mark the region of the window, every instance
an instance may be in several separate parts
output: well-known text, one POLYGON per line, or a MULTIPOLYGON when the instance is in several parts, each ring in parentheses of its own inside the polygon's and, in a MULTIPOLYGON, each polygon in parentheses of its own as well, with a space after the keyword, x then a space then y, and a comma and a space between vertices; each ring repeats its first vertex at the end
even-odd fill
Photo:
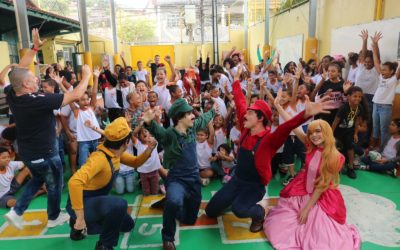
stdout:
POLYGON ((179 27, 179 14, 168 14, 167 17, 167 27, 179 27))
POLYGON ((19 57, 17 45, 18 44, 14 43, 8 42, 9 51, 10 63, 19 63, 19 57))

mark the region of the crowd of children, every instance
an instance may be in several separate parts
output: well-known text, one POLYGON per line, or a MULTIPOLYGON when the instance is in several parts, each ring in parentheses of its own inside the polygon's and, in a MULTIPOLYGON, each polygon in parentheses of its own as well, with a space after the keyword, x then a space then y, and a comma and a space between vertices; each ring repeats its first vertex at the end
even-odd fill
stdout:
MULTIPOLYGON (((326 243, 336 249, 350 249, 354 237, 354 250, 359 246, 359 237, 353 227, 344 227, 343 204, 335 204, 341 217, 327 213, 324 206, 330 206, 335 202, 320 195, 325 192, 332 192, 340 202, 342 197, 335 190, 339 173, 344 165, 349 178, 356 178, 356 169, 385 172, 395 176, 400 163, 400 120, 392 118, 395 89, 400 78, 400 69, 396 62, 381 62, 379 56, 379 44, 382 34, 377 32, 371 38, 373 51, 367 50, 368 31, 364 30, 360 35, 363 45, 360 53, 350 52, 347 59, 342 56, 325 56, 320 60, 288 62, 282 69, 278 51, 266 52, 251 72, 242 55, 235 48, 223 57, 223 65, 210 65, 209 54, 205 60, 201 52, 197 64, 180 70, 176 69, 170 56, 166 55, 164 59, 167 65, 161 64, 159 55, 147 63, 151 70, 147 72, 141 61, 137 61, 137 71, 127 64, 122 54, 123 66, 116 64, 113 70, 105 59, 102 66, 93 70, 94 83, 76 100, 54 111, 58 138, 56 142, 61 158, 68 154, 71 175, 90 164, 89 156, 106 137, 104 130, 107 124, 124 116, 132 132, 125 152, 137 156, 147 153, 147 148, 154 148, 154 138, 158 140, 157 147, 136 171, 122 162, 113 184, 117 194, 132 193, 139 182, 144 196, 167 192, 164 219, 163 240, 173 244, 164 244, 164 249, 174 249, 175 218, 192 223, 201 198, 198 184, 207 185, 214 179, 219 179, 223 184, 230 183, 238 167, 239 175, 243 175, 243 163, 237 162, 243 152, 241 145, 248 135, 242 134, 246 108, 258 107, 260 101, 272 107, 272 114, 259 119, 266 130, 260 139, 269 134, 273 135, 290 118, 310 110, 309 102, 318 103, 330 102, 330 112, 321 109, 315 117, 306 119, 283 140, 283 146, 274 141, 275 152, 271 152, 272 161, 264 165, 272 168, 272 176, 278 172, 285 188, 282 192, 282 202, 272 210, 262 205, 262 215, 266 217, 267 234, 274 246, 297 247, 293 245, 282 244, 283 238, 295 229, 289 226, 278 234, 273 228, 281 223, 279 219, 291 203, 307 204, 308 211, 299 211, 301 224, 305 224, 308 216, 315 216, 327 223, 324 212, 337 223, 328 230, 348 231, 346 241, 336 245, 326 243), (245 109, 237 107, 238 95, 233 92, 239 90, 238 85, 245 98, 245 109), (180 205, 190 210, 180 214, 179 207, 171 196, 180 197, 180 192, 184 192, 180 205), (305 196, 304 200, 294 201, 289 198, 298 195, 305 196), (300 192, 295 188, 305 182, 307 189, 300 192), (316 143, 315 133, 322 133, 323 140, 316 143), (306 171, 314 173, 313 179, 309 181, 305 175, 306 171), (319 197, 310 196, 314 189, 319 191, 319 197), (327 157, 320 163, 312 162, 320 160, 321 155, 327 157), (101 97, 104 101, 104 107, 97 102, 101 97), (296 161, 301 168, 296 175, 296 161), (184 109, 184 113, 176 113, 176 109, 184 109), (320 204, 322 210, 315 208, 316 204, 320 204), (180 167, 189 172, 184 173, 180 167)), ((10 123, 2 130, 0 141, 0 208, 13 208, 16 204, 15 193, 31 175, 29 170, 18 156, 18 142, 15 135, 15 122, 11 113, 10 123)), ((39 93, 68 93, 80 85, 71 67, 62 68, 58 63, 48 67, 43 81, 39 80, 39 93)), ((9 65, 0 74, 0 84, 4 90, 13 86, 5 82, 5 75, 17 65, 9 65)), ((313 238, 305 235, 300 244, 312 244, 313 238)), ((46 192, 45 185, 36 195, 46 192)), ((320 230, 309 226, 306 230, 320 230)))

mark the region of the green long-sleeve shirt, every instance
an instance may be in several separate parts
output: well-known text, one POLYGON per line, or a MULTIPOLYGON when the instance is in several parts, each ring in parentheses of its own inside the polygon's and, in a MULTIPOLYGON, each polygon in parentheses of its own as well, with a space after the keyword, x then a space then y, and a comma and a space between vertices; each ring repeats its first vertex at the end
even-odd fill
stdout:
POLYGON ((211 110, 203 114, 195 120, 192 128, 189 128, 186 134, 183 134, 177 131, 174 127, 170 127, 166 129, 159 125, 153 120, 150 125, 145 125, 146 128, 164 148, 165 152, 164 151, 163 167, 168 169, 174 166, 174 162, 181 156, 182 149, 177 138, 182 137, 183 141, 189 143, 195 141, 196 137, 196 131, 200 128, 205 128, 207 125, 213 118, 215 114, 215 110, 211 108, 211 110))

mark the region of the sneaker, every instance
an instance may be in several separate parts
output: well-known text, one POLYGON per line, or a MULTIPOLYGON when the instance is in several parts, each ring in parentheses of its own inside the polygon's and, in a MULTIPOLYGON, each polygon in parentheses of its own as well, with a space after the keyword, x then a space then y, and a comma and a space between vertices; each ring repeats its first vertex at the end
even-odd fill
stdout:
POLYGON ((5 219, 7 220, 9 224, 18 229, 21 230, 23 229, 23 220, 22 216, 17 215, 13 208, 9 212, 4 215, 5 219))
POLYGON ((386 171, 386 173, 390 175, 390 176, 397 177, 397 170, 395 167, 394 169, 386 171))
POLYGON ((287 179, 284 180, 282 184, 285 186, 287 186, 294 178, 294 176, 290 176, 290 174, 287 179))
POLYGON ((353 165, 356 167, 360 166, 362 163, 359 157, 356 155, 353 162, 353 165))
POLYGON ((58 219, 52 220, 48 220, 47 227, 49 228, 53 228, 59 225, 61 225, 65 223, 67 221, 69 221, 70 217, 67 213, 63 213, 61 212, 57 218, 58 219))
POLYGON ((206 186, 209 185, 210 181, 210 179, 208 178, 201 178, 201 182, 202 186, 206 186))
POLYGON ((357 168, 357 169, 362 170, 368 170, 369 168, 369 166, 362 162, 360 162, 360 163, 357 168))
POLYGON ((95 250, 112 250, 115 248, 111 247, 107 247, 101 244, 99 240, 98 242, 97 240, 95 250))
POLYGON ((356 179, 356 177, 357 177, 354 169, 349 168, 348 170, 347 168, 347 176, 352 179, 356 179))

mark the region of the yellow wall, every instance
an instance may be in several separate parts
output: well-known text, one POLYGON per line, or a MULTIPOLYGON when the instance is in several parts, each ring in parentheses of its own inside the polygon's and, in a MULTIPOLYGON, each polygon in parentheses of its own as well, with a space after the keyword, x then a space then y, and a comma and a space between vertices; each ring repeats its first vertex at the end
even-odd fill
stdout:
POLYGON ((262 22, 250 27, 248 33, 248 46, 249 64, 252 69, 254 65, 259 64, 257 56, 257 44, 260 44, 261 51, 264 44, 264 32, 265 34, 264 22, 262 22))
MULTIPOLYGON (((8 56, 9 54, 8 43, 3 41, 0 41, 0 54, 3 55, 0 60, 0 71, 6 66, 10 64, 10 57, 8 56)), ((8 81, 8 77, 7 75, 5 80, 8 81)))
POLYGON ((398 0, 384 0, 383 13, 383 17, 386 19, 397 17, 400 17, 400 1, 398 0))

